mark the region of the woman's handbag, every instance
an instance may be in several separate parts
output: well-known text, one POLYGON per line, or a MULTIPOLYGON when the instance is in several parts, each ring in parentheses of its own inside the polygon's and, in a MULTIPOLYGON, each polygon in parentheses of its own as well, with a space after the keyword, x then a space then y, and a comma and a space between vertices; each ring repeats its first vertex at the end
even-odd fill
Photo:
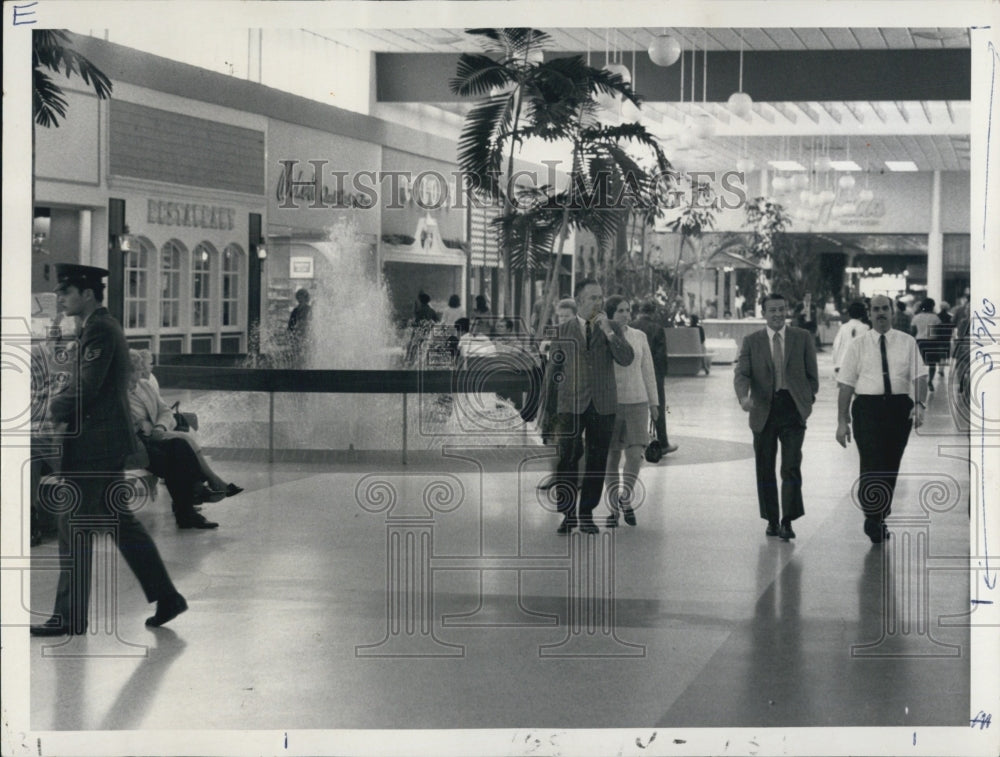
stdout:
POLYGON ((198 419, 196 413, 184 412, 179 410, 180 401, 176 401, 171 407, 174 412, 175 426, 174 430, 182 432, 188 432, 192 430, 198 431, 198 419))
POLYGON ((662 444, 658 439, 656 435, 656 429, 655 424, 651 418, 650 425, 650 432, 651 440, 645 449, 644 456, 646 461, 652 464, 658 463, 662 458, 664 453, 662 444))

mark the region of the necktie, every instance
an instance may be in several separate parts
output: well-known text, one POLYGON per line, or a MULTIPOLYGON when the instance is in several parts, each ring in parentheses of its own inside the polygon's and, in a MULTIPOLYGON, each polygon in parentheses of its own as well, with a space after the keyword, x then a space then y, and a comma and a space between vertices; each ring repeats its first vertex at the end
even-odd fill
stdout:
POLYGON ((783 365, 784 359, 782 343, 780 332, 776 332, 773 338, 773 358, 775 369, 775 392, 784 388, 783 375, 783 365))
POLYGON ((591 323, 589 320, 586 323, 585 331, 586 335, 586 340, 587 350, 591 346, 592 328, 591 323))
POLYGON ((886 338, 884 334, 879 337, 884 392, 885 395, 891 395, 892 393, 887 355, 886 342, 886 338))

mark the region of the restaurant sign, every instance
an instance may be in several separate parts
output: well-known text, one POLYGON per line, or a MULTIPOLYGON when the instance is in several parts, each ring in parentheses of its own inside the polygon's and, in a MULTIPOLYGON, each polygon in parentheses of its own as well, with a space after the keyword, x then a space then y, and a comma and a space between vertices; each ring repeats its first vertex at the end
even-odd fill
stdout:
POLYGON ((154 224, 226 230, 234 229, 235 210, 227 207, 192 203, 182 203, 149 199, 148 204, 147 222, 154 224))

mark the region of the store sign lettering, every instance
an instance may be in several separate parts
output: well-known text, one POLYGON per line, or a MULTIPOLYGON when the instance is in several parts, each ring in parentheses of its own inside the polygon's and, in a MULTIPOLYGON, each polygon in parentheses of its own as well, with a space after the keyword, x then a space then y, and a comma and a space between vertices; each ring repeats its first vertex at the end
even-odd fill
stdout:
POLYGON ((154 224, 227 230, 234 229, 235 210, 230 208, 200 204, 163 201, 150 199, 148 203, 148 212, 147 221, 154 224))

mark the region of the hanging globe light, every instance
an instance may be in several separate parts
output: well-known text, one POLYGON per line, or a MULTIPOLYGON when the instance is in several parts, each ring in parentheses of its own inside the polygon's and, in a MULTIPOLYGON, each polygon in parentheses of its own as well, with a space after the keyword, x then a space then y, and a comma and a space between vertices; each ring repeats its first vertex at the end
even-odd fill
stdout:
POLYGON ((789 180, 783 176, 775 176, 772 181, 772 189, 777 193, 783 193, 789 190, 789 180))
POLYGON ((693 126, 693 130, 699 139, 705 139, 714 135, 715 131, 715 122, 713 118, 705 113, 696 117, 693 126))
POLYGON ((729 97, 727 101, 727 105, 730 111, 735 115, 742 118, 746 118, 752 112, 753 100, 746 92, 734 92, 729 97))
POLYGON ((807 174, 803 173, 796 173, 792 178, 793 187, 796 189, 801 190, 807 189, 809 185, 809 178, 807 174))
POLYGON ((869 189, 863 189, 858 194, 858 200, 861 202, 871 202, 874 198, 874 192, 869 189))
POLYGON ((673 37, 668 35, 661 35, 654 38, 651 42, 648 48, 648 53, 651 60, 655 65, 662 66, 671 66, 679 59, 681 52, 681 46, 677 40, 673 37))
POLYGON ((746 174, 752 172, 755 167, 754 161, 747 157, 745 158, 741 158, 737 160, 736 165, 737 171, 746 174))
POLYGON ((847 174, 840 177, 838 181, 838 186, 842 189, 848 190, 852 189, 855 185, 855 180, 853 176, 849 174, 847 174))
POLYGON ((603 70, 611 74, 620 76, 625 83, 627 84, 631 83, 631 74, 628 68, 624 64, 618 63, 612 63, 605 65, 603 70))
POLYGON ((621 106, 621 117, 624 122, 638 122, 642 117, 641 109, 630 100, 623 98, 621 106))
POLYGON ((619 106, 619 100, 618 95, 604 92, 598 92, 594 98, 594 100, 599 108, 608 111, 613 111, 617 113, 619 106))

